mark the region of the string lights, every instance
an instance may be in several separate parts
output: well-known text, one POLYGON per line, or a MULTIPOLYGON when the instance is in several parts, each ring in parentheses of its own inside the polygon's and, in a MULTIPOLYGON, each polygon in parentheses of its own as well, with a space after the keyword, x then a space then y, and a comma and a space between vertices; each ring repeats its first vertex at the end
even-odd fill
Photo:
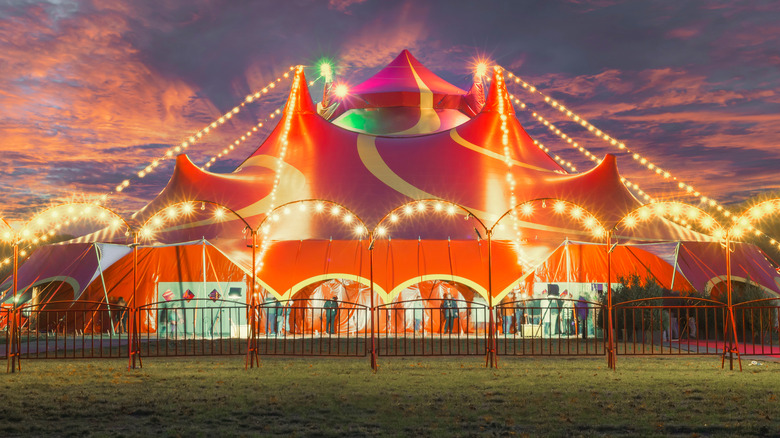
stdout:
MULTIPOLYGON (((276 205, 278 187, 280 183, 282 174, 284 161, 289 144, 288 139, 291 127, 293 111, 293 105, 296 104, 301 85, 301 79, 303 76, 303 66, 298 65, 295 71, 291 92, 286 106, 284 112, 284 117, 282 133, 279 140, 281 147, 277 161, 274 180, 270 195, 270 204, 265 216, 267 216, 273 212, 276 205)), ((262 240, 258 266, 253 268, 253 275, 257 276, 257 270, 264 266, 263 258, 269 246, 269 239, 267 239, 267 233, 264 233, 262 240)))
MULTIPOLYGON (((563 140, 590 160, 600 164, 603 160, 594 155, 586 148, 582 146, 571 137, 536 112, 532 112, 532 116, 538 121, 563 140)), ((655 199, 641 189, 638 184, 631 182, 626 177, 621 177, 621 181, 630 189, 635 190, 638 195, 648 202, 655 202, 655 199)), ((576 171, 576 167, 573 166, 572 163, 552 153, 556 161, 568 167, 572 171, 576 171)), ((509 97, 523 109, 527 109, 527 105, 519 100, 513 94, 509 97)), ((538 145, 543 151, 549 154, 551 153, 550 149, 537 140, 533 142, 538 145)))
POLYGON ((548 105, 557 110, 573 121, 585 128, 598 138, 626 153, 630 154, 634 160, 635 160, 646 169, 668 180, 678 181, 678 188, 684 190, 686 194, 696 197, 703 203, 715 208, 725 216, 730 217, 731 213, 715 200, 710 197, 705 196, 691 185, 684 182, 680 181, 667 170, 650 161, 649 159, 630 149, 622 142, 610 136, 559 102, 546 95, 535 87, 511 72, 508 72, 508 77, 513 79, 514 83, 521 85, 523 89, 531 93, 540 95, 548 105))
MULTIPOLYGON (((217 128, 223 125, 242 110, 246 104, 251 103, 257 100, 262 96, 269 93, 284 79, 289 78, 290 72, 296 68, 291 66, 288 71, 269 83, 260 90, 249 94, 245 97, 241 103, 213 121, 208 125, 191 135, 179 144, 168 149, 162 157, 155 159, 143 169, 136 173, 138 178, 144 178, 158 168, 162 162, 175 156, 201 140, 209 134, 214 132, 217 128)), ((125 179, 115 187, 115 192, 120 193, 130 185, 130 179, 125 179)))
MULTIPOLYGON (((232 151, 245 142, 255 133, 257 133, 259 129, 263 127, 265 123, 281 114, 282 107, 275 110, 269 113, 267 117, 261 120, 249 130, 229 144, 221 151, 206 161, 202 167, 202 169, 206 169, 210 167, 220 158, 227 156, 232 151)), ((316 79, 309 82, 309 86, 316 84, 317 79, 316 79)))
MULTIPOLYGON (((510 198, 510 206, 514 206, 518 203, 515 191, 516 187, 516 183, 512 171, 513 164, 509 142, 509 132, 507 124, 508 117, 507 112, 504 93, 506 92, 503 75, 500 67, 494 66, 496 80, 495 84, 497 92, 497 103, 499 115, 501 122, 500 128, 502 135, 502 144, 505 163, 507 166, 506 181, 509 186, 510 198)), ((513 209, 511 214, 513 231, 514 232, 515 248, 518 255, 518 262, 523 263, 526 257, 521 257, 522 249, 520 243, 522 236, 519 226, 518 221, 513 209)))

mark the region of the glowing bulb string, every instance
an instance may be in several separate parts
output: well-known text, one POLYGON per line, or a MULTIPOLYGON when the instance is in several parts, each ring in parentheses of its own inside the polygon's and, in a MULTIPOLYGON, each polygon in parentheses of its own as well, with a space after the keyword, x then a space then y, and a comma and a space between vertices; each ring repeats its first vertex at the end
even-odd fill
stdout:
MULTIPOLYGON (((253 127, 238 138, 231 142, 221 151, 207 160, 201 168, 204 169, 211 167, 218 159, 228 155, 232 151, 245 142, 255 133, 267 123, 278 115, 280 115, 283 108, 282 106, 269 113, 267 117, 261 120, 253 127)), ((309 86, 316 84, 317 79, 316 79, 309 82, 309 86)))
MULTIPOLYGON (((533 111, 532 116, 559 137, 592 161, 599 163, 603 161, 583 147, 572 138, 553 124, 537 113, 533 111)), ((697 198, 702 202, 714 207, 726 217, 731 217, 732 221, 736 222, 738 217, 725 209, 713 199, 702 196, 691 187, 679 182, 677 187, 681 188, 685 187, 687 194, 697 198)), ((639 185, 630 181, 626 177, 621 177, 621 180, 629 189, 633 189, 648 202, 659 202, 642 190, 639 185)), ((754 232, 755 236, 762 236, 767 239, 771 245, 776 246, 780 249, 780 242, 770 236, 764 232, 752 226, 747 225, 746 230, 754 232)), ((671 176, 668 172, 663 170, 652 163, 647 164, 646 158, 639 158, 641 164, 654 171, 658 175, 662 175, 666 180, 671 176)), ((528 110, 528 106, 513 95, 509 97, 524 110, 528 110)), ((543 151, 549 153, 549 149, 540 142, 534 139, 534 143, 538 145, 543 151)), ((564 112, 568 115, 570 111, 556 102, 554 102, 559 111, 564 112)), ((685 221, 677 222, 690 229, 691 228, 685 221)), ((634 159, 638 158, 639 154, 633 154, 634 159)), ((556 161, 563 162, 555 155, 556 161)), ((614 139, 610 139, 610 144, 613 144, 614 139)), ((605 140, 610 137, 602 135, 605 140)), ((626 152, 631 152, 627 148, 626 152)))
MULTIPOLYGON (((569 144, 576 150, 592 161, 601 163, 602 159, 593 154, 586 148, 582 146, 571 137, 551 123, 543 117, 534 111, 531 116, 563 140, 569 144)), ((634 191, 648 202, 654 202, 657 201, 640 188, 638 184, 632 182, 625 177, 621 177, 621 181, 630 189, 636 190, 634 191)), ((569 162, 557 156, 559 155, 554 155, 555 160, 568 167, 573 171, 577 169, 569 162)), ((529 107, 511 94, 509 97, 523 109, 527 109, 529 107)), ((537 140, 533 142, 538 145, 542 150, 549 154, 550 150, 537 140)))
MULTIPOLYGON (((289 144, 288 136, 290 132, 293 112, 292 106, 296 104, 298 94, 300 91, 300 79, 302 75, 303 66, 298 66, 295 71, 292 88, 290 94, 284 113, 283 129, 279 142, 281 146, 275 172, 275 176, 270 196, 271 201, 265 215, 267 216, 272 213, 276 205, 278 188, 280 184, 284 161, 289 144)), ((268 238, 268 233, 263 233, 260 251, 257 260, 259 260, 258 266, 252 266, 253 273, 256 277, 258 268, 262 268, 264 264, 263 260, 264 256, 268 249, 270 242, 268 238)))
MULTIPOLYGON (((681 181, 669 172, 651 162, 645 157, 629 149, 625 144, 610 136, 599 129, 564 105, 546 95, 535 87, 511 72, 507 71, 508 77, 513 79, 514 83, 519 84, 528 92, 542 96, 547 104, 580 125, 585 128, 594 135, 611 145, 629 154, 645 168, 666 179, 677 181, 678 188, 685 191, 689 195, 699 198, 700 202, 714 208, 720 213, 727 218, 731 218, 732 221, 736 221, 737 217, 716 200, 711 197, 707 197, 698 191, 691 185, 681 181)), ((759 229, 754 229, 756 235, 762 235, 771 240, 775 240, 759 229)))
POLYGON ((626 153, 631 154, 633 159, 637 161, 645 168, 666 179, 671 179, 678 182, 678 188, 682 189, 695 197, 699 197, 701 202, 715 208, 725 216, 730 217, 731 213, 727 210, 718 202, 714 199, 703 195, 691 185, 680 181, 668 171, 658 166, 642 155, 631 150, 624 143, 610 136, 562 104, 546 95, 535 87, 511 72, 508 72, 508 76, 514 80, 514 83, 521 85, 523 89, 533 94, 537 94, 543 97, 546 103, 586 129, 598 138, 626 153))
MULTIPOLYGON (((114 228, 121 227, 123 223, 118 214, 98 204, 87 202, 74 202, 49 207, 36 215, 24 224, 23 228, 17 231, 10 227, 6 230, 0 233, 0 241, 11 243, 15 240, 19 243, 26 242, 30 243, 19 250, 20 259, 32 254, 32 249, 36 245, 45 243, 60 230, 81 219, 96 220, 107 223, 114 228), (36 234, 35 229, 44 228, 42 232, 36 234), (62 208, 67 210, 64 214, 59 212, 62 208), (96 214, 92 215, 94 207, 96 214)), ((6 265, 11 263, 11 258, 5 258, 0 263, 6 265)))
MULTIPOLYGON (((288 71, 269 83, 259 91, 248 94, 238 106, 236 106, 218 118, 183 141, 179 144, 168 149, 163 156, 153 160, 150 164, 136 174, 138 178, 143 178, 154 171, 162 162, 175 156, 201 140, 231 119, 234 115, 238 114, 245 105, 253 102, 259 99, 260 97, 273 91, 282 80, 289 78, 291 72, 295 67, 291 66, 288 71)), ((130 184, 130 180, 126 179, 116 186, 114 191, 118 193, 127 188, 130 184)))
MULTIPOLYGON (((497 96, 498 110, 501 122, 500 129, 502 133, 502 143, 505 162, 507 166, 506 180, 509 186, 510 198, 510 206, 514 206, 518 203, 515 190, 517 185, 512 172, 513 163, 509 143, 509 132, 507 124, 508 116, 506 113, 504 92, 505 88, 501 86, 504 80, 500 67, 494 67, 497 72, 496 76, 497 96)), ((520 245, 522 235, 516 213, 513 209, 510 214, 514 233, 515 246, 518 257, 518 262, 528 269, 529 265, 525 259, 525 253, 520 245)))

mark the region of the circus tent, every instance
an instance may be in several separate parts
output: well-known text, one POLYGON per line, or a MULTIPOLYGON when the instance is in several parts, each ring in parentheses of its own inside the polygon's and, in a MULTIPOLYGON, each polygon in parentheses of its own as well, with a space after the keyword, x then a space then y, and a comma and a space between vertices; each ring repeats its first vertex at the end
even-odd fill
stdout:
MULTIPOLYGON (((642 206, 621 181, 616 157, 607 155, 588 171, 570 174, 535 143, 517 119, 499 68, 494 71, 486 97, 480 81, 463 90, 442 80, 405 50, 386 67, 339 98, 328 93, 318 105, 312 100, 302 68, 296 71, 290 95, 279 122, 264 142, 230 174, 214 174, 198 167, 185 155, 178 156, 170 181, 158 196, 133 216, 138 224, 182 201, 214 202, 235 213, 219 220, 196 211, 186 222, 167 224, 139 246, 138 285, 135 295, 127 275, 133 264, 127 237, 106 229, 60 245, 51 245, 37 251, 20 270, 20 289, 47 288, 47 297, 68 296, 75 300, 101 301, 121 296, 140 305, 161 300, 161 291, 192 285, 203 297, 212 290, 240 287, 246 300, 252 271, 257 272, 259 298, 272 294, 283 299, 320 293, 314 290, 336 281, 351 285, 342 292, 359 301, 353 290, 367 291, 372 281, 378 302, 392 302, 407 289, 437 281, 497 300, 518 287, 533 295, 535 284, 570 283, 583 290, 635 273, 653 278, 664 287, 685 291, 709 290, 724 280, 723 252, 715 239, 662 218, 631 227, 615 228, 622 217, 642 206), (601 237, 571 215, 561 215, 551 204, 565 201, 570 212, 578 208, 598 218, 600 231, 613 228, 619 245, 612 258, 611 278, 607 278, 605 247, 601 237), (340 221, 286 204, 305 200, 338 208, 340 221), (271 230, 261 230, 262 250, 253 270, 250 229, 263 223, 271 230), (398 224, 390 224, 391 211, 406 204, 421 213, 398 224), (505 214, 525 200, 537 200, 533 215, 505 214), (368 231, 383 224, 389 229, 386 237, 373 239, 368 231), (439 206, 457 204, 457 214, 437 214, 439 206), (499 220, 489 245, 484 232, 499 220)), ((774 293, 780 292, 777 275, 767 258, 755 246, 740 244, 735 255, 734 276, 753 280, 774 293)))

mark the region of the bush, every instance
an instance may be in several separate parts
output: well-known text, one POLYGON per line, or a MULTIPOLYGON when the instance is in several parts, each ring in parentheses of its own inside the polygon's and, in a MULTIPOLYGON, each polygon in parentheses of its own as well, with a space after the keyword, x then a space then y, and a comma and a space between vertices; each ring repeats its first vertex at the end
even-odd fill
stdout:
MULTIPOLYGON (((780 305, 780 300, 766 292, 748 279, 747 283, 737 282, 732 282, 732 303, 734 307, 735 324, 737 329, 737 336, 740 340, 758 342, 764 339, 771 339, 773 330, 778 324, 778 310, 776 306, 780 305), (757 300, 764 300, 768 298, 775 298, 774 300, 751 303, 743 306, 739 304, 757 300)), ((727 304, 728 296, 724 293, 717 297, 718 301, 727 304)))

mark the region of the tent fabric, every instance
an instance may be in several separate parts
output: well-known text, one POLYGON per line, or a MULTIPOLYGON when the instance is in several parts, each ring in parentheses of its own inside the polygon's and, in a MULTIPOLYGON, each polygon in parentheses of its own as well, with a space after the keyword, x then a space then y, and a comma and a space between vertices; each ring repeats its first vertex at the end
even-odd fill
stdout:
MULTIPOLYGON (((512 207, 507 174, 517 181, 514 195, 518 202, 541 198, 560 199, 579 205, 600 219, 608 230, 629 212, 642 205, 621 182, 616 157, 607 154, 593 169, 571 175, 536 145, 517 119, 500 71, 496 69, 483 106, 481 99, 484 91, 475 85, 468 93, 441 80, 405 51, 386 69, 351 91, 364 100, 345 110, 409 111, 410 122, 390 122, 392 129, 413 129, 423 111, 462 111, 463 105, 481 110, 472 117, 448 129, 424 135, 381 136, 347 130, 323 118, 312 101, 302 69, 295 72, 295 85, 278 124, 264 142, 233 173, 217 174, 200 169, 185 155, 178 156, 171 179, 159 195, 133 216, 138 223, 174 203, 187 200, 211 201, 228 207, 247 222, 231 217, 218 221, 197 211, 190 221, 156 233, 154 244, 176 244, 169 247, 139 248, 139 304, 160 299, 154 281, 195 281, 202 276, 204 247, 208 259, 208 282, 247 282, 245 274, 253 270, 245 227, 257 228, 272 206, 305 199, 321 199, 337 202, 362 219, 370 230, 392 209, 416 199, 444 199, 464 206, 488 226, 512 207), (508 153, 505 157, 500 107, 505 109, 508 153), (204 238, 209 244, 180 244, 187 241, 204 238)), ((486 297, 488 286, 486 242, 474 240, 468 215, 455 234, 443 231, 441 222, 432 221, 413 230, 391 229, 392 240, 378 240, 373 251, 375 288, 383 300, 391 300, 401 291, 428 280, 466 286, 486 297)), ((369 277, 368 241, 354 240, 351 227, 334 234, 319 220, 299 216, 297 220, 279 220, 268 235, 269 245, 257 268, 262 293, 290 296, 331 280, 352 281, 362 289, 369 277)), ((515 236, 497 228, 492 247, 492 293, 498 297, 520 281, 532 286, 534 282, 561 278, 556 264, 564 263, 558 245, 568 238, 584 241, 579 245, 568 245, 567 253, 576 279, 587 281, 605 280, 605 256, 594 238, 573 219, 557 215, 542 204, 531 217, 505 218, 509 230, 514 219, 522 236, 519 248, 512 240, 515 236), (543 263, 536 275, 530 275, 530 267, 543 263), (525 264, 518 264, 518 255, 529 254, 525 264)), ((623 245, 638 242, 682 242, 679 257, 680 283, 702 291, 726 272, 721 250, 707 237, 665 220, 652 220, 631 229, 619 228, 614 236, 623 244, 613 253, 613 275, 647 269, 664 285, 671 285, 672 265, 657 251, 623 245)), ((50 245, 38 250, 20 270, 20 288, 57 280, 72 284, 75 296, 85 300, 104 300, 92 241, 127 244, 130 238, 103 230, 66 245, 50 245)), ((748 277, 775 292, 779 290, 771 266, 754 246, 739 245, 733 256, 736 275, 748 277)), ((104 258, 103 272, 110 297, 130 299, 132 256, 116 253, 104 258)))
POLYGON ((407 107, 450 109, 458 109, 467 92, 445 81, 425 67, 407 50, 403 50, 395 59, 369 79, 351 88, 348 95, 341 102, 335 114, 337 116, 350 109, 360 108, 407 107))

